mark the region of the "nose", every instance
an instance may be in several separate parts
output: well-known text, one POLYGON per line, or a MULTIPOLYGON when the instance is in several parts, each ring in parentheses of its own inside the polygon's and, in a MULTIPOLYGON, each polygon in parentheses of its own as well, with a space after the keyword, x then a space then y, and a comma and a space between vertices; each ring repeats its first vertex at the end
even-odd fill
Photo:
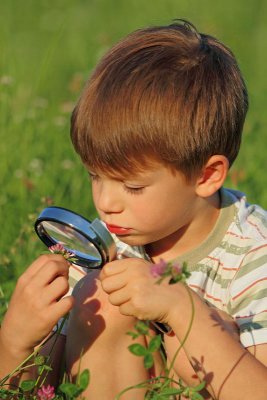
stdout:
POLYGON ((120 193, 119 183, 115 181, 103 181, 96 186, 98 187, 93 188, 93 197, 95 206, 97 210, 105 214, 118 213, 122 212, 123 208, 122 199, 120 193))

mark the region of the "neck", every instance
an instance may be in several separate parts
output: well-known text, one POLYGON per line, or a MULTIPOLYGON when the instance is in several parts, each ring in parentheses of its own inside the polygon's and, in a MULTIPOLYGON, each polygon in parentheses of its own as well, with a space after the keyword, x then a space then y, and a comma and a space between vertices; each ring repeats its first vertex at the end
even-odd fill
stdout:
POLYGON ((220 212, 220 199, 219 192, 207 199, 202 199, 194 214, 192 220, 186 225, 181 228, 177 231, 164 238, 145 246, 147 253, 154 262, 158 262, 161 258, 166 261, 170 261, 178 257, 195 248, 205 241, 205 240, 214 227, 220 212))

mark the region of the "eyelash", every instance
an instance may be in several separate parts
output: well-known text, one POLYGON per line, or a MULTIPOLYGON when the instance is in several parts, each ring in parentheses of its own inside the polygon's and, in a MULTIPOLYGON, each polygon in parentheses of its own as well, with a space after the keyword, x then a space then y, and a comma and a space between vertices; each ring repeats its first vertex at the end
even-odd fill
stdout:
POLYGON ((89 179, 92 181, 94 181, 98 179, 99 178, 98 175, 95 175, 91 173, 88 173, 89 179))
POLYGON ((129 193, 132 194, 137 195, 142 193, 144 189, 144 187, 139 187, 135 188, 124 185, 124 190, 129 193))
MULTIPOLYGON (((135 195, 141 194, 143 192, 144 188, 145 187, 131 187, 124 184, 123 187, 124 190, 128 193, 135 195)), ((97 181, 99 178, 99 176, 91 173, 88 173, 90 181, 97 181)))

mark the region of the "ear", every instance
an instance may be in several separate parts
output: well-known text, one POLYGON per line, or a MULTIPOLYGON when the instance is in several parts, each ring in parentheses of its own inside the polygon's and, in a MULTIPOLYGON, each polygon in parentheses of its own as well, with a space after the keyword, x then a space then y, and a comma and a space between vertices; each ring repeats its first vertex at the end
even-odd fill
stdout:
POLYGON ((213 155, 207 162, 203 168, 200 176, 197 180, 196 185, 196 192, 199 196, 204 198, 212 195, 220 189, 223 185, 227 175, 229 168, 229 161, 225 156, 221 155, 213 155))

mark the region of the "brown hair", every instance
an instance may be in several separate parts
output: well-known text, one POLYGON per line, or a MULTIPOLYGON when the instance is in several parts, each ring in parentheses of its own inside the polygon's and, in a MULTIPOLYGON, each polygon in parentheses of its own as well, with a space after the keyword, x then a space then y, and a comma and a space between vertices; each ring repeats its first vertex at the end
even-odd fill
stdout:
POLYGON ((152 160, 161 162, 184 173, 187 178, 200 171, 210 157, 215 154, 226 155, 231 166, 239 151, 243 126, 248 106, 247 91, 235 58, 229 49, 213 37, 197 32, 193 25, 185 21, 179 21, 168 26, 154 27, 138 30, 129 35, 113 47, 100 61, 88 82, 73 112, 71 123, 71 135, 73 143, 83 162, 93 169, 104 171, 113 171, 125 174, 134 173, 146 166, 152 160))

